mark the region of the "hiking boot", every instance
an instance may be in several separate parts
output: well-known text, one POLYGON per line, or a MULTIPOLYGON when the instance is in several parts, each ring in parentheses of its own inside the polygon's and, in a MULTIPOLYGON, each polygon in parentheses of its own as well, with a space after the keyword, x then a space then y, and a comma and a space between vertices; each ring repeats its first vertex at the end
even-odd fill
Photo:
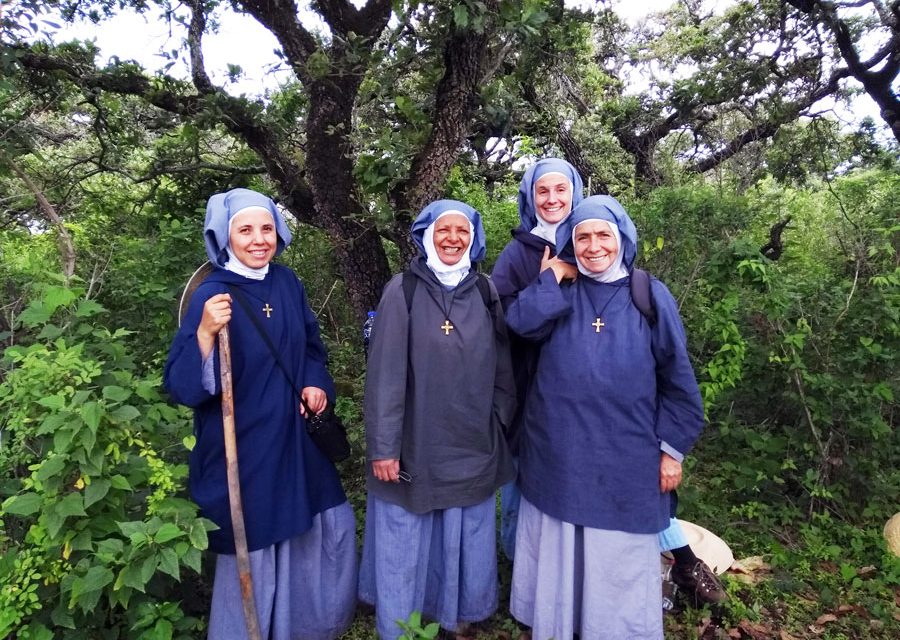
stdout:
POLYGON ((722 583, 709 566, 700 559, 692 566, 676 565, 672 571, 672 580, 693 600, 695 605, 707 603, 714 604, 723 602, 727 597, 722 583))

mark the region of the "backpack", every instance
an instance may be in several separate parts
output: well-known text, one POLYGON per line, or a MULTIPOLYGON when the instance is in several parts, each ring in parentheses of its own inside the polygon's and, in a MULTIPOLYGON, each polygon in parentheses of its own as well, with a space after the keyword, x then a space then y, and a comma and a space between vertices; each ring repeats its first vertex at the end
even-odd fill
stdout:
MULTIPOLYGON (((481 273, 476 273, 476 286, 480 293, 485 306, 489 312, 496 327, 496 316, 494 307, 492 303, 489 281, 487 277, 481 273)), ((402 287, 408 312, 411 311, 413 295, 417 285, 418 277, 413 274, 410 270, 403 271, 402 282, 402 287)))
POLYGON ((630 291, 633 303, 638 309, 651 327, 655 326, 657 319, 657 315, 650 287, 650 275, 646 271, 636 268, 634 268, 631 274, 630 285, 630 291))

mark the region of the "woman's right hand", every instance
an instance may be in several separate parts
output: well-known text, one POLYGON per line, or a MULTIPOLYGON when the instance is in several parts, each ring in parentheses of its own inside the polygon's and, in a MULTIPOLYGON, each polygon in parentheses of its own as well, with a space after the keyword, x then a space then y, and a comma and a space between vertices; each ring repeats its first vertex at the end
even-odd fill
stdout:
POLYGON ((540 269, 541 273, 547 269, 552 269, 558 284, 565 280, 574 280, 577 275, 577 270, 575 266, 564 261, 555 256, 551 257, 550 252, 550 247, 545 247, 540 269))
POLYGON ((232 313, 231 308, 231 296, 226 293, 215 295, 209 298, 204 305, 203 312, 197 331, 197 338, 202 357, 206 359, 212 351, 216 337, 222 328, 230 321, 232 313))
POLYGON ((400 464, 398 459, 386 459, 384 460, 375 460, 372 464, 374 477, 381 481, 399 483, 400 464))

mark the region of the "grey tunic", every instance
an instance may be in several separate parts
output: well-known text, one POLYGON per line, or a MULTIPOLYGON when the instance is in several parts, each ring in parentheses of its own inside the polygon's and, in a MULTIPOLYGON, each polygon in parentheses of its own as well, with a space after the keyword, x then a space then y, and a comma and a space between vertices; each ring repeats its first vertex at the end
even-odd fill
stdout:
POLYGON ((415 513, 478 504, 490 496, 498 487, 515 476, 504 435, 515 410, 515 392, 502 309, 496 292, 491 284, 494 319, 486 307, 472 272, 453 290, 444 289, 420 257, 410 266, 418 280, 409 312, 402 288, 402 275, 395 276, 386 286, 380 302, 371 337, 364 405, 367 445, 367 488, 374 496, 415 513), (401 469, 411 476, 411 482, 391 483, 376 480, 372 474, 371 461, 400 458, 401 469), (453 327, 449 332, 441 329, 447 319, 453 327))

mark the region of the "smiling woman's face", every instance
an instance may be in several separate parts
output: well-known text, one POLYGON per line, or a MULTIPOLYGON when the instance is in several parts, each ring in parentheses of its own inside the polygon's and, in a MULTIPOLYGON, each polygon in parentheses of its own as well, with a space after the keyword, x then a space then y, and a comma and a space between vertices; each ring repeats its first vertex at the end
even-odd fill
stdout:
POLYGON ((578 261, 584 268, 592 273, 600 273, 607 270, 615 262, 618 251, 618 245, 615 235, 607 222, 602 220, 589 220, 576 225, 573 236, 574 252, 578 261))
POLYGON ((433 237, 434 247, 441 262, 448 265, 456 265, 462 258, 468 249, 471 242, 471 236, 469 220, 463 215, 454 213, 442 216, 435 222, 433 237))
POLYGON ((563 175, 559 173, 549 173, 540 177, 535 183, 534 203, 537 215, 549 224, 556 224, 565 218, 571 210, 572 198, 572 189, 570 181, 563 175))
POLYGON ((268 264, 274 256, 277 248, 277 237, 274 220, 270 212, 259 209, 255 209, 239 213, 233 220, 229 237, 229 244, 235 257, 246 266, 252 268, 261 268, 268 264))

